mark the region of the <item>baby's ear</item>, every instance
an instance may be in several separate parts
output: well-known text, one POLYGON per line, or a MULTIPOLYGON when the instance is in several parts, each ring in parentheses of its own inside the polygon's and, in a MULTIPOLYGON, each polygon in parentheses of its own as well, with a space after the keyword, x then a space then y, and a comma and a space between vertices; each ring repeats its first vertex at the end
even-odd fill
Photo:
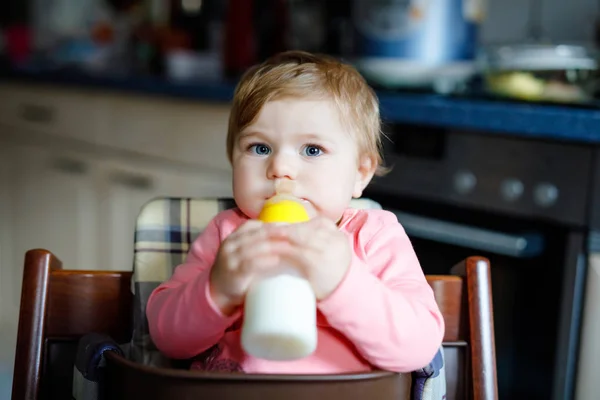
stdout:
POLYGON ((361 155, 358 164, 358 168, 354 190, 353 195, 354 198, 358 198, 361 197, 362 193, 373 177, 377 168, 377 163, 375 157, 367 155, 361 155))

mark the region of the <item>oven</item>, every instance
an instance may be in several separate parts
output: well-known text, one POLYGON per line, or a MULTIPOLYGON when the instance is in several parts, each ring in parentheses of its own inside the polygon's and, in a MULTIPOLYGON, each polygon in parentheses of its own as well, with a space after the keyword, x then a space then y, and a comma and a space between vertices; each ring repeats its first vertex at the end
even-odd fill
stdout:
POLYGON ((500 399, 573 399, 587 264, 587 245, 589 226, 589 201, 594 153, 590 147, 537 141, 495 135, 418 126, 395 125, 386 127, 385 132, 391 140, 384 145, 386 163, 393 169, 384 177, 375 179, 364 194, 396 214, 411 240, 426 275, 448 273, 451 266, 472 254, 490 258, 491 267, 498 380, 500 399))

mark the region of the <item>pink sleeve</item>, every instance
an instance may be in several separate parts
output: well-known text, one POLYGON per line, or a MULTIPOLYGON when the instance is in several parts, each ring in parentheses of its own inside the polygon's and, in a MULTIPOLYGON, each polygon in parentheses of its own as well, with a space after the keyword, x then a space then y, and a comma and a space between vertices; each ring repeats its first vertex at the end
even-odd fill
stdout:
POLYGON ((221 242, 219 228, 214 218, 193 244, 185 262, 176 268, 172 277, 154 290, 149 299, 146 312, 148 320, 150 334, 153 341, 159 350, 169 358, 182 359, 193 357, 214 345, 222 338, 226 329, 239 317, 239 313, 232 316, 224 316, 213 302, 209 290, 209 281, 210 271, 216 257, 221 242))
POLYGON ((364 262, 354 251, 354 257, 348 272, 336 290, 319 304, 319 308, 332 326, 343 334, 350 340, 365 359, 378 368, 400 372, 409 372, 423 367, 430 362, 441 345, 444 332, 444 322, 430 287, 426 280, 408 237, 392 213, 383 217, 383 225, 364 246, 364 262))

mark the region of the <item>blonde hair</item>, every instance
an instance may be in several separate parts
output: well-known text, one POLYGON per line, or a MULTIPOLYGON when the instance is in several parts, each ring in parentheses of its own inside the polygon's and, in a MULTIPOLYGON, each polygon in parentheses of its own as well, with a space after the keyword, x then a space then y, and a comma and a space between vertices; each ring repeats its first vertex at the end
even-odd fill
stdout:
POLYGON ((357 143, 360 155, 368 155, 375 161, 377 168, 375 174, 382 175, 387 171, 383 165, 381 124, 378 99, 375 93, 356 69, 329 56, 312 54, 300 51, 288 51, 271 57, 264 62, 249 69, 242 77, 235 90, 229 121, 227 140, 227 155, 231 162, 236 138, 241 131, 253 122, 266 102, 287 97, 329 99, 333 100, 340 114, 340 118, 354 136, 357 143))

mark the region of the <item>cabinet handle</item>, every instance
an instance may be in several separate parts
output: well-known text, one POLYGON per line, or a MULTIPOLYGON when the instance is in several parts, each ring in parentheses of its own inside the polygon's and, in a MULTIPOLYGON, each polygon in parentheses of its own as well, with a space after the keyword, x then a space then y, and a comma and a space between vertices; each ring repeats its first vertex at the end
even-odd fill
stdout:
POLYGON ((115 183, 134 189, 139 190, 150 190, 153 186, 153 178, 139 174, 134 174, 122 171, 115 171, 110 174, 110 180, 115 183))
POLYGON ((80 160, 64 157, 59 158, 55 159, 51 162, 51 166, 56 170, 70 174, 77 175, 81 175, 87 173, 88 169, 88 165, 84 162, 80 160))
POLYGON ((38 123, 52 123, 55 119, 55 109, 51 107, 41 105, 29 104, 21 104, 19 111, 19 116, 24 120, 29 122, 38 123))

